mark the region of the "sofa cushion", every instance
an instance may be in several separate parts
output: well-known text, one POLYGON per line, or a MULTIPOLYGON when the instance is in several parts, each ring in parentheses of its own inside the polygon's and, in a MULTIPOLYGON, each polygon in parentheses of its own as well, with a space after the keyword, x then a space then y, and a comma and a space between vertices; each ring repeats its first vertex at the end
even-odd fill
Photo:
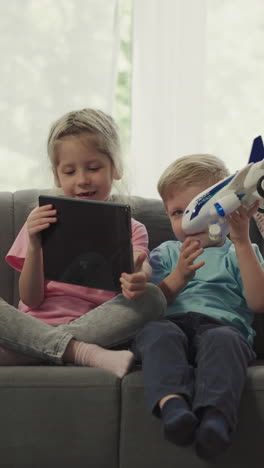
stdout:
POLYGON ((0 296, 9 303, 13 303, 14 277, 14 272, 7 264, 4 260, 5 255, 11 246, 13 242, 14 238, 14 211, 13 194, 10 192, 1 192, 0 195, 0 296))
POLYGON ((162 201, 157 199, 145 198, 135 196, 132 199, 132 216, 136 219, 141 222, 146 226, 149 236, 149 247, 151 251, 153 249, 162 243, 168 240, 174 240, 175 236, 172 230, 170 222, 168 217, 165 211, 162 201))
POLYGON ((120 380, 113 375, 102 370, 71 366, 62 367, 54 366, 30 366, 26 367, 1 367, 0 396, 0 414, 3 428, 0 439, 1 467, 39 468, 56 467, 71 468, 77 466, 81 468, 93 467, 108 468, 118 468, 120 406, 120 380))
MULTIPOLYGON (((264 313, 262 314, 255 314, 253 326, 256 332, 254 343, 254 347, 255 351, 259 357, 264 357, 264 313)), ((250 237, 252 242, 257 244, 259 247, 263 257, 264 257, 264 240, 258 229, 253 217, 250 222, 250 237)))

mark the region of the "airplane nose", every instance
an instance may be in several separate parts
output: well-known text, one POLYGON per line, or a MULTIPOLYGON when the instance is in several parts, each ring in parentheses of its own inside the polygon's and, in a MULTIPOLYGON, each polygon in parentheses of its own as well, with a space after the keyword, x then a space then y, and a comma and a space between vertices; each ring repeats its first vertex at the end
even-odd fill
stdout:
POLYGON ((192 229, 190 232, 190 230, 192 226, 191 225, 190 215, 191 213, 189 209, 185 211, 182 218, 182 229, 187 235, 187 233, 191 233, 192 229))

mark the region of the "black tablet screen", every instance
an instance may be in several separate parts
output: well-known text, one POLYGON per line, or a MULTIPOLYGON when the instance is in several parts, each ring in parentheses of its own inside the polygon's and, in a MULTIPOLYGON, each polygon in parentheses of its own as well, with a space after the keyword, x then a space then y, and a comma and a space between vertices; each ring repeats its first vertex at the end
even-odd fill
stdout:
POLYGON ((44 274, 46 279, 117 292, 121 291, 119 278, 122 272, 132 273, 133 269, 133 261, 131 237, 131 214, 129 205, 106 202, 93 201, 42 195, 39 198, 39 206, 50 204, 57 210, 58 221, 41 233, 44 264, 44 274))

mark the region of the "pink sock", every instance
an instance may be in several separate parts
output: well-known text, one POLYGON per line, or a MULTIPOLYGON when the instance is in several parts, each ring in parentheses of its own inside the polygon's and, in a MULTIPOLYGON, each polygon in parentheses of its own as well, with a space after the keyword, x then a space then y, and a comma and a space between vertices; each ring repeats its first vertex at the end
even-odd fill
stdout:
POLYGON ((27 365, 31 365, 38 364, 43 361, 40 360, 40 359, 29 356, 15 351, 4 347, 0 346, 0 366, 10 366, 27 365))
POLYGON ((89 344, 81 342, 78 346, 76 351, 75 358, 75 364, 81 366, 85 366, 105 369, 115 374, 120 378, 124 377, 128 372, 134 360, 134 356, 132 352, 126 350, 118 351, 113 351, 102 348, 94 344, 89 344))

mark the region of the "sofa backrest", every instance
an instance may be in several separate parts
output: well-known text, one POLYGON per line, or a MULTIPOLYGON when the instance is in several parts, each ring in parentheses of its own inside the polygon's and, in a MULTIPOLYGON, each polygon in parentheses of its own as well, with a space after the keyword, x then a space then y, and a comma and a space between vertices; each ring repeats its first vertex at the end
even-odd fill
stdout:
MULTIPOLYGON (((0 192, 0 292, 0 296, 8 302, 14 305, 18 305, 18 274, 11 269, 7 264, 4 259, 14 240, 25 221, 29 213, 38 203, 38 196, 49 192, 49 190, 21 190, 14 193, 8 192, 0 192)), ((161 200, 138 197, 131 197, 132 216, 146 226, 149 236, 149 244, 150 250, 165 241, 170 240, 175 238, 161 200)), ((255 319, 254 327, 257 333, 255 341, 255 349, 259 355, 264 355, 264 315, 258 314, 255 319)), ((250 234, 252 242, 257 243, 264 256, 264 243, 262 238, 253 219, 252 218, 250 226, 250 234)))

